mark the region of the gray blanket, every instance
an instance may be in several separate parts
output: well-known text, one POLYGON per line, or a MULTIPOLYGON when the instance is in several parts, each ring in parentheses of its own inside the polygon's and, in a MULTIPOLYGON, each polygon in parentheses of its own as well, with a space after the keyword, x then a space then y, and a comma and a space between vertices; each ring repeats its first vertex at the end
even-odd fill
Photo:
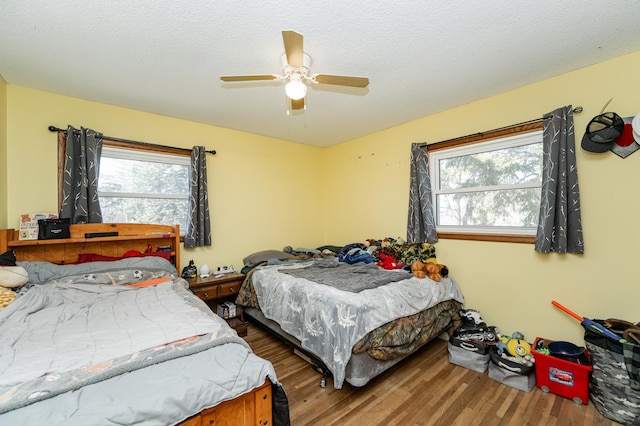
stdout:
POLYGON ((113 275, 119 276, 124 273, 127 275, 134 275, 132 280, 128 276, 122 279, 122 283, 129 283, 153 277, 173 275, 178 276, 177 272, 174 266, 168 260, 158 257, 132 257, 114 261, 91 262, 80 264, 59 265, 48 262, 17 262, 17 265, 25 268, 28 274, 28 287, 37 284, 41 284, 56 280, 61 280, 70 281, 70 277, 75 277, 79 275, 90 277, 95 274, 110 273, 118 273, 113 275))
MULTIPOLYGON (((342 388, 346 366, 351 356, 352 349, 358 340, 372 330, 394 319, 414 314, 446 300, 454 299, 463 304, 464 299, 459 287, 451 277, 443 278, 441 282, 416 278, 411 275, 404 279, 355 293, 340 290, 305 279, 295 277, 287 272, 304 269, 311 263, 260 267, 253 272, 252 281, 259 305, 266 318, 277 322, 282 329, 300 341, 303 348, 317 355, 333 373, 335 389, 342 388)), ((387 271, 377 270, 381 274, 387 271)))
POLYGON ((372 289, 393 282, 411 278, 412 273, 402 270, 382 270, 376 265, 372 263, 368 264, 349 264, 338 262, 316 262, 305 268, 297 269, 282 270, 282 272, 298 278, 303 278, 321 284, 331 286, 340 290, 355 293, 368 289, 372 289))
MULTIPOLYGON (((202 302, 184 288, 182 279, 174 277, 162 284, 138 288, 119 285, 101 285, 77 283, 73 277, 67 277, 72 283, 36 285, 0 312, 0 360, 0 413, 11 410, 136 369, 177 357, 192 354, 222 343, 233 342, 247 345, 220 320, 215 318, 202 302)), ((76 277, 78 282, 87 282, 85 275, 76 277)), ((95 274, 90 277, 90 282, 96 278, 95 274)))

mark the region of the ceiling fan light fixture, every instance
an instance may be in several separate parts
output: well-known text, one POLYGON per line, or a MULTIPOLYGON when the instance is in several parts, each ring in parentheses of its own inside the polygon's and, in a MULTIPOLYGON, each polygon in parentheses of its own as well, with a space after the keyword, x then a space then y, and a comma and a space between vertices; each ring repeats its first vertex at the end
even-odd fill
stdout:
POLYGON ((291 80, 285 85, 285 90, 287 97, 293 100, 299 100, 305 97, 307 90, 306 85, 301 81, 300 76, 294 74, 291 76, 291 80))

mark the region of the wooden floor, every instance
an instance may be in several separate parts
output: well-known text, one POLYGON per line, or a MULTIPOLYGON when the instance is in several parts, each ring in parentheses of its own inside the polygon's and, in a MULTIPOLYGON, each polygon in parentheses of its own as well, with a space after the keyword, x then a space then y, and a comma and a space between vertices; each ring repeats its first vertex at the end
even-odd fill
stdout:
POLYGON ((374 379, 361 389, 345 383, 341 390, 334 389, 331 378, 324 389, 320 387, 320 375, 305 361, 294 354, 290 348, 258 325, 250 324, 246 339, 256 354, 270 361, 274 367, 279 380, 284 386, 289 402, 292 426, 315 425, 530 425, 560 426, 577 425, 618 425, 601 415, 590 401, 587 405, 579 405, 568 399, 535 388, 529 393, 502 384, 489 378, 486 372, 482 374, 448 363, 447 341, 436 339, 403 362, 374 379))

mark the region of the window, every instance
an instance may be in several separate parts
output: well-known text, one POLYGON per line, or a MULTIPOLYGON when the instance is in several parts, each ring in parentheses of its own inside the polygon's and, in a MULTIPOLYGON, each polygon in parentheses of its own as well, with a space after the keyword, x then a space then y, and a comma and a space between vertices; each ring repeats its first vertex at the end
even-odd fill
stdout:
POLYGON ((446 147, 438 149, 439 144, 429 145, 429 163, 437 232, 439 236, 457 238, 454 234, 480 235, 477 239, 486 239, 482 235, 526 236, 522 242, 533 242, 538 221, 542 178, 542 130, 526 132, 472 143, 442 143, 446 147))
POLYGON ((98 193, 104 222, 121 223, 138 223, 179 224, 182 231, 186 230, 188 213, 190 156, 119 148, 111 146, 103 146, 99 170, 98 193))

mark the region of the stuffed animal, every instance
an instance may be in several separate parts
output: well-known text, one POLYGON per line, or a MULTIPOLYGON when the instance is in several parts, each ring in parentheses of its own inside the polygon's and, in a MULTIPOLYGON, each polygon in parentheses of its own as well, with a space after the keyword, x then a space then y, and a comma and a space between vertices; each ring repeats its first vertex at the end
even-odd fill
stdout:
POLYGON ((380 261, 376 262, 377 265, 382 268, 387 270, 400 269, 407 265, 403 264, 405 263, 398 263, 394 257, 381 253, 380 256, 380 261))
POLYGON ((501 355, 505 354, 514 357, 525 357, 531 353, 531 347, 529 343, 524 340, 524 336, 522 333, 515 331, 512 336, 505 335, 501 335, 498 342, 496 346, 498 351, 498 354, 501 355))
POLYGON ((416 278, 422 279, 426 277, 426 265, 420 261, 414 261, 411 266, 411 270, 413 274, 416 278))
POLYGON ((439 282, 441 281, 442 277, 447 277, 449 272, 447 267, 445 265, 428 262, 424 263, 420 261, 413 261, 411 269, 416 278, 424 278, 426 277, 434 281, 439 282))
POLYGON ((428 262, 425 263, 427 271, 427 277, 435 281, 439 282, 444 276, 444 278, 448 277, 448 269, 445 265, 434 263, 428 262))

